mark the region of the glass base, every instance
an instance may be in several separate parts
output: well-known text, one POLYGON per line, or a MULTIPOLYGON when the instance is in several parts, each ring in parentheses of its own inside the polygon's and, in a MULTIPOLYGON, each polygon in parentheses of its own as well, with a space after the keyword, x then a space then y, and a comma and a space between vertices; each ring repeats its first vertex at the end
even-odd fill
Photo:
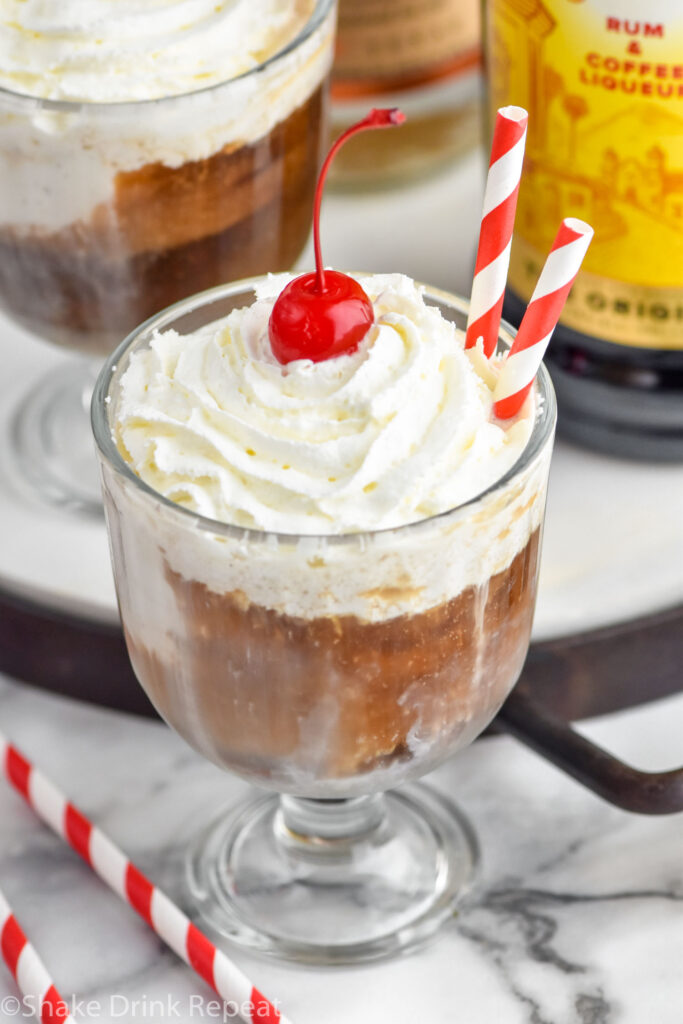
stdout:
POLYGON ((425 941, 453 912, 455 903, 471 884, 479 857, 476 839, 465 817, 449 802, 427 787, 415 785, 384 795, 338 800, 317 800, 269 796, 249 800, 212 823, 191 848, 186 871, 193 906, 214 930, 242 946, 287 959, 310 964, 340 964, 373 960, 401 952, 425 941))
POLYGON ((11 425, 12 456, 20 483, 44 503, 67 508, 87 514, 102 515, 100 483, 90 422, 90 400, 97 374, 97 365, 86 360, 77 360, 42 378, 21 401, 11 425))

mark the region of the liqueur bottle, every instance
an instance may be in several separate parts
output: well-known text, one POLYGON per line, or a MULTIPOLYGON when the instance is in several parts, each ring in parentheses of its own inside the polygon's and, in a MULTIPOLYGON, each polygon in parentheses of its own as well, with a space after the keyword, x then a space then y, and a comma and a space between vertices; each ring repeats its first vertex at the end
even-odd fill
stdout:
POLYGON ((581 443, 623 455, 655 459, 683 459, 683 4, 674 0, 485 0, 488 101, 491 120, 498 106, 513 103, 529 109, 527 155, 519 199, 504 315, 518 324, 559 220, 569 214, 590 221, 596 234, 546 356, 558 394, 561 431, 581 443))
POLYGON ((397 183, 423 174, 474 148, 481 136, 481 31, 480 0, 340 0, 336 56, 332 77, 333 127, 337 134, 364 115, 369 103, 385 106, 400 105, 409 117, 398 138, 388 139, 385 133, 368 133, 355 139, 339 156, 330 175, 337 186, 365 188, 397 183))

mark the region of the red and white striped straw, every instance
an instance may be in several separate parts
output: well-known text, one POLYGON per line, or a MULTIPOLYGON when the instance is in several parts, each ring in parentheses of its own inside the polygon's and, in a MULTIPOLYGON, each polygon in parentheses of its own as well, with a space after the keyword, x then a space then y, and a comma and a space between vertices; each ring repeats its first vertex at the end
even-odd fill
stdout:
POLYGON ((525 148, 528 114, 522 107, 508 106, 498 110, 495 123, 485 194, 466 336, 466 348, 474 347, 481 336, 485 355, 489 358, 496 349, 509 264, 511 243, 525 148))
POLYGON ((41 773, 12 745, 0 735, 0 763, 7 778, 41 819, 72 847, 107 885, 134 909, 167 945, 216 991, 247 1024, 289 1024, 275 1006, 253 985, 239 968, 201 932, 175 904, 143 874, 103 832, 95 826, 41 773))
POLYGON ((494 393, 494 413, 501 419, 511 418, 518 412, 531 388, 572 286, 593 236, 593 229, 583 221, 573 218, 565 218, 561 224, 513 343, 503 363, 494 393))
POLYGON ((0 892, 0 949, 4 960, 14 978, 23 997, 22 1005, 17 1005, 17 1016, 25 1017, 30 1010, 44 1024, 74 1024, 74 1020, 69 1011, 68 1007, 55 986, 47 970, 35 949, 29 942, 1 890, 0 892))

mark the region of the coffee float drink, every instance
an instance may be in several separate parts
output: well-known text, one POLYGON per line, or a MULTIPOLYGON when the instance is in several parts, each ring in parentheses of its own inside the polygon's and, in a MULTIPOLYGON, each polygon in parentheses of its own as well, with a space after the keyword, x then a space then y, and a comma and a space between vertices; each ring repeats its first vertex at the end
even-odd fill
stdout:
POLYGON ((0 304, 38 336, 79 349, 105 353, 136 325, 171 302, 226 280, 291 267, 304 245, 310 223, 310 203, 321 153, 326 81, 332 58, 335 0, 234 0, 230 2, 170 0, 149 4, 62 0, 57 4, 0 1, 4 26, 0 38, 0 304))
POLYGON ((426 302, 420 286, 399 274, 357 278, 372 305, 373 323, 356 349, 328 360, 277 362, 268 334, 268 322, 285 281, 275 276, 258 282, 256 302, 183 337, 172 330, 156 334, 150 347, 133 355, 121 383, 114 429, 120 453, 138 476, 155 491, 188 510, 237 528, 228 535, 185 529, 145 508, 124 488, 112 486, 107 497, 118 525, 112 542, 129 553, 119 591, 133 666, 157 708, 180 733, 219 763, 277 788, 312 795, 336 782, 345 793, 395 784, 414 758, 436 764, 456 742, 474 737, 493 716, 519 673, 527 648, 535 597, 540 524, 544 509, 547 457, 501 486, 525 449, 538 410, 535 391, 511 421, 497 421, 492 413, 495 370, 477 351, 464 350, 464 334, 426 302), (347 537, 372 533, 372 543, 345 544, 347 537), (467 504, 482 495, 474 513, 467 504))

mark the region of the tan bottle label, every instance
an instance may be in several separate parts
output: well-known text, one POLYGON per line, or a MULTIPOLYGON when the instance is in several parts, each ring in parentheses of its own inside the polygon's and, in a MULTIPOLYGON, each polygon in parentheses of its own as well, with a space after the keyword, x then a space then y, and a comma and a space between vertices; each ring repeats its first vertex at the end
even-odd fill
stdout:
POLYGON ((377 78, 423 75, 428 79, 431 73, 460 60, 467 54, 478 51, 480 43, 480 19, 479 0, 340 0, 337 49, 335 64, 335 78, 348 79, 377 78))
POLYGON ((590 222, 596 234, 561 321, 588 335, 623 344, 668 349, 683 348, 683 2, 675 0, 490 0, 488 24, 491 111, 510 102, 526 107, 530 114, 526 160, 519 200, 509 282, 516 292, 528 300, 561 217, 572 214, 590 222))

